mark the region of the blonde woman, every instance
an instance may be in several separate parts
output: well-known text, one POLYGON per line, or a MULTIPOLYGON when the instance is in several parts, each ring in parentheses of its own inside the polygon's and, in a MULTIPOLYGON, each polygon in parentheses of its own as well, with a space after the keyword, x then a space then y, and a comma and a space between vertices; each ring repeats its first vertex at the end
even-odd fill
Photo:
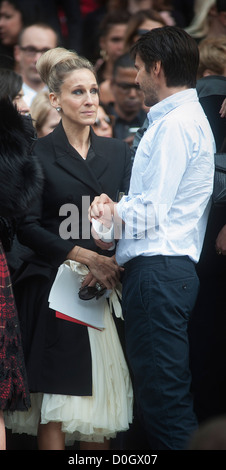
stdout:
POLYGON ((214 37, 208 37, 200 42, 199 47, 200 58, 199 63, 197 79, 206 76, 213 75, 226 76, 226 34, 218 37, 212 36, 214 37))
MULTIPOLYGON (((66 262, 75 269, 79 266, 82 271, 81 285, 89 288, 94 286, 114 290, 119 281, 122 270, 117 264, 112 252, 99 251, 90 233, 90 225, 88 221, 88 207, 84 201, 93 199, 101 189, 115 195, 120 191, 125 192, 129 183, 131 167, 129 146, 119 140, 96 136, 91 127, 96 119, 99 102, 99 91, 93 67, 86 59, 78 57, 76 53, 62 48, 48 50, 38 61, 37 67, 42 79, 48 86, 51 105, 58 110, 61 120, 55 130, 37 141, 33 151, 39 158, 43 168, 45 182, 42 199, 37 201, 23 222, 18 233, 21 242, 31 248, 34 254, 25 264, 14 286, 21 323, 21 328, 32 404, 30 412, 20 417, 16 413, 7 423, 13 430, 38 435, 38 449, 43 450, 64 450, 66 444, 73 444, 75 440, 80 442, 80 449, 108 449, 110 438, 115 436, 118 431, 126 431, 132 418, 132 389, 127 367, 117 334, 113 318, 110 312, 104 316, 105 327, 102 332, 89 326, 60 318, 56 311, 49 308, 48 297, 59 267, 66 262), (67 214, 61 215, 68 207, 71 214, 71 226, 67 214), (68 230, 61 230, 63 224, 68 230)), ((78 292, 76 286, 72 294, 78 298, 78 292)))
POLYGON ((37 137, 43 137, 48 134, 55 129, 60 120, 60 116, 56 109, 52 107, 49 99, 49 95, 48 91, 39 91, 33 100, 30 107, 31 116, 33 120, 33 124, 35 128, 37 133, 37 137))

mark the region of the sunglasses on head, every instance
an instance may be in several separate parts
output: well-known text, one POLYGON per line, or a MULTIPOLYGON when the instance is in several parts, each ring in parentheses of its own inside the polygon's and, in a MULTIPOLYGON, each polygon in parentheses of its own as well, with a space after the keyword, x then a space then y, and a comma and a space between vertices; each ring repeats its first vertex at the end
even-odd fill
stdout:
POLYGON ((144 34, 145 34, 151 30, 143 29, 138 29, 137 32, 138 35, 141 36, 144 34))

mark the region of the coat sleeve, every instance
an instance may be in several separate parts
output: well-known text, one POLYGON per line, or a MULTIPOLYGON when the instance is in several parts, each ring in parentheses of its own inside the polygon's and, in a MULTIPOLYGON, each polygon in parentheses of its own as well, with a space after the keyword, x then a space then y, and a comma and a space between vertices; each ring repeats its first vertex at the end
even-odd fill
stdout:
POLYGON ((67 253, 72 249, 75 244, 73 241, 60 239, 61 237, 45 228, 42 223, 42 198, 39 198, 35 203, 29 213, 21 222, 17 232, 18 240, 24 245, 30 248, 38 255, 54 267, 57 267, 65 261, 67 253))

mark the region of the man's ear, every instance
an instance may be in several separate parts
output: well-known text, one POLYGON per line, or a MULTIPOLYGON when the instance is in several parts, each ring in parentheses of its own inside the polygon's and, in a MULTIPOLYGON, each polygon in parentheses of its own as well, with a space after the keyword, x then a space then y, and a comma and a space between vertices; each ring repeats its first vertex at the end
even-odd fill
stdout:
POLYGON ((159 74, 161 70, 161 61, 159 60, 160 61, 156 61, 153 66, 153 69, 152 69, 154 73, 156 76, 159 75, 159 74))
POLYGON ((16 63, 19 63, 20 62, 21 54, 20 48, 19 45, 15 45, 14 48, 14 58, 16 63))

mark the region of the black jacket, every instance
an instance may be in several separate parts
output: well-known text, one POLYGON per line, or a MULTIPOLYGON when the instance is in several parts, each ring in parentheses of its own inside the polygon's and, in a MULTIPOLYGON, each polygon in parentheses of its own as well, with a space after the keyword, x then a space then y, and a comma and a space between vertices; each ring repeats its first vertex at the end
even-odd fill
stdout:
POLYGON ((97 137, 91 129, 91 146, 86 161, 81 157, 69 143, 60 123, 52 133, 36 142, 34 150, 42 165, 44 177, 44 185, 42 198, 36 200, 20 227, 18 234, 20 241, 30 247, 35 252, 22 267, 14 279, 14 290, 21 322, 21 326, 30 390, 51 393, 56 393, 78 395, 88 395, 92 393, 91 366, 90 348, 87 327, 56 318, 55 312, 48 308, 48 296, 58 268, 74 245, 79 245, 92 250, 97 250, 96 246, 89 234, 90 226, 84 231, 87 226, 89 202, 97 195, 105 191, 114 201, 119 191, 127 192, 129 184, 131 168, 130 148, 121 140, 97 137), (79 230, 75 238, 64 239, 58 234, 61 225, 69 215, 60 216, 62 207, 77 213, 75 231, 79 230))

